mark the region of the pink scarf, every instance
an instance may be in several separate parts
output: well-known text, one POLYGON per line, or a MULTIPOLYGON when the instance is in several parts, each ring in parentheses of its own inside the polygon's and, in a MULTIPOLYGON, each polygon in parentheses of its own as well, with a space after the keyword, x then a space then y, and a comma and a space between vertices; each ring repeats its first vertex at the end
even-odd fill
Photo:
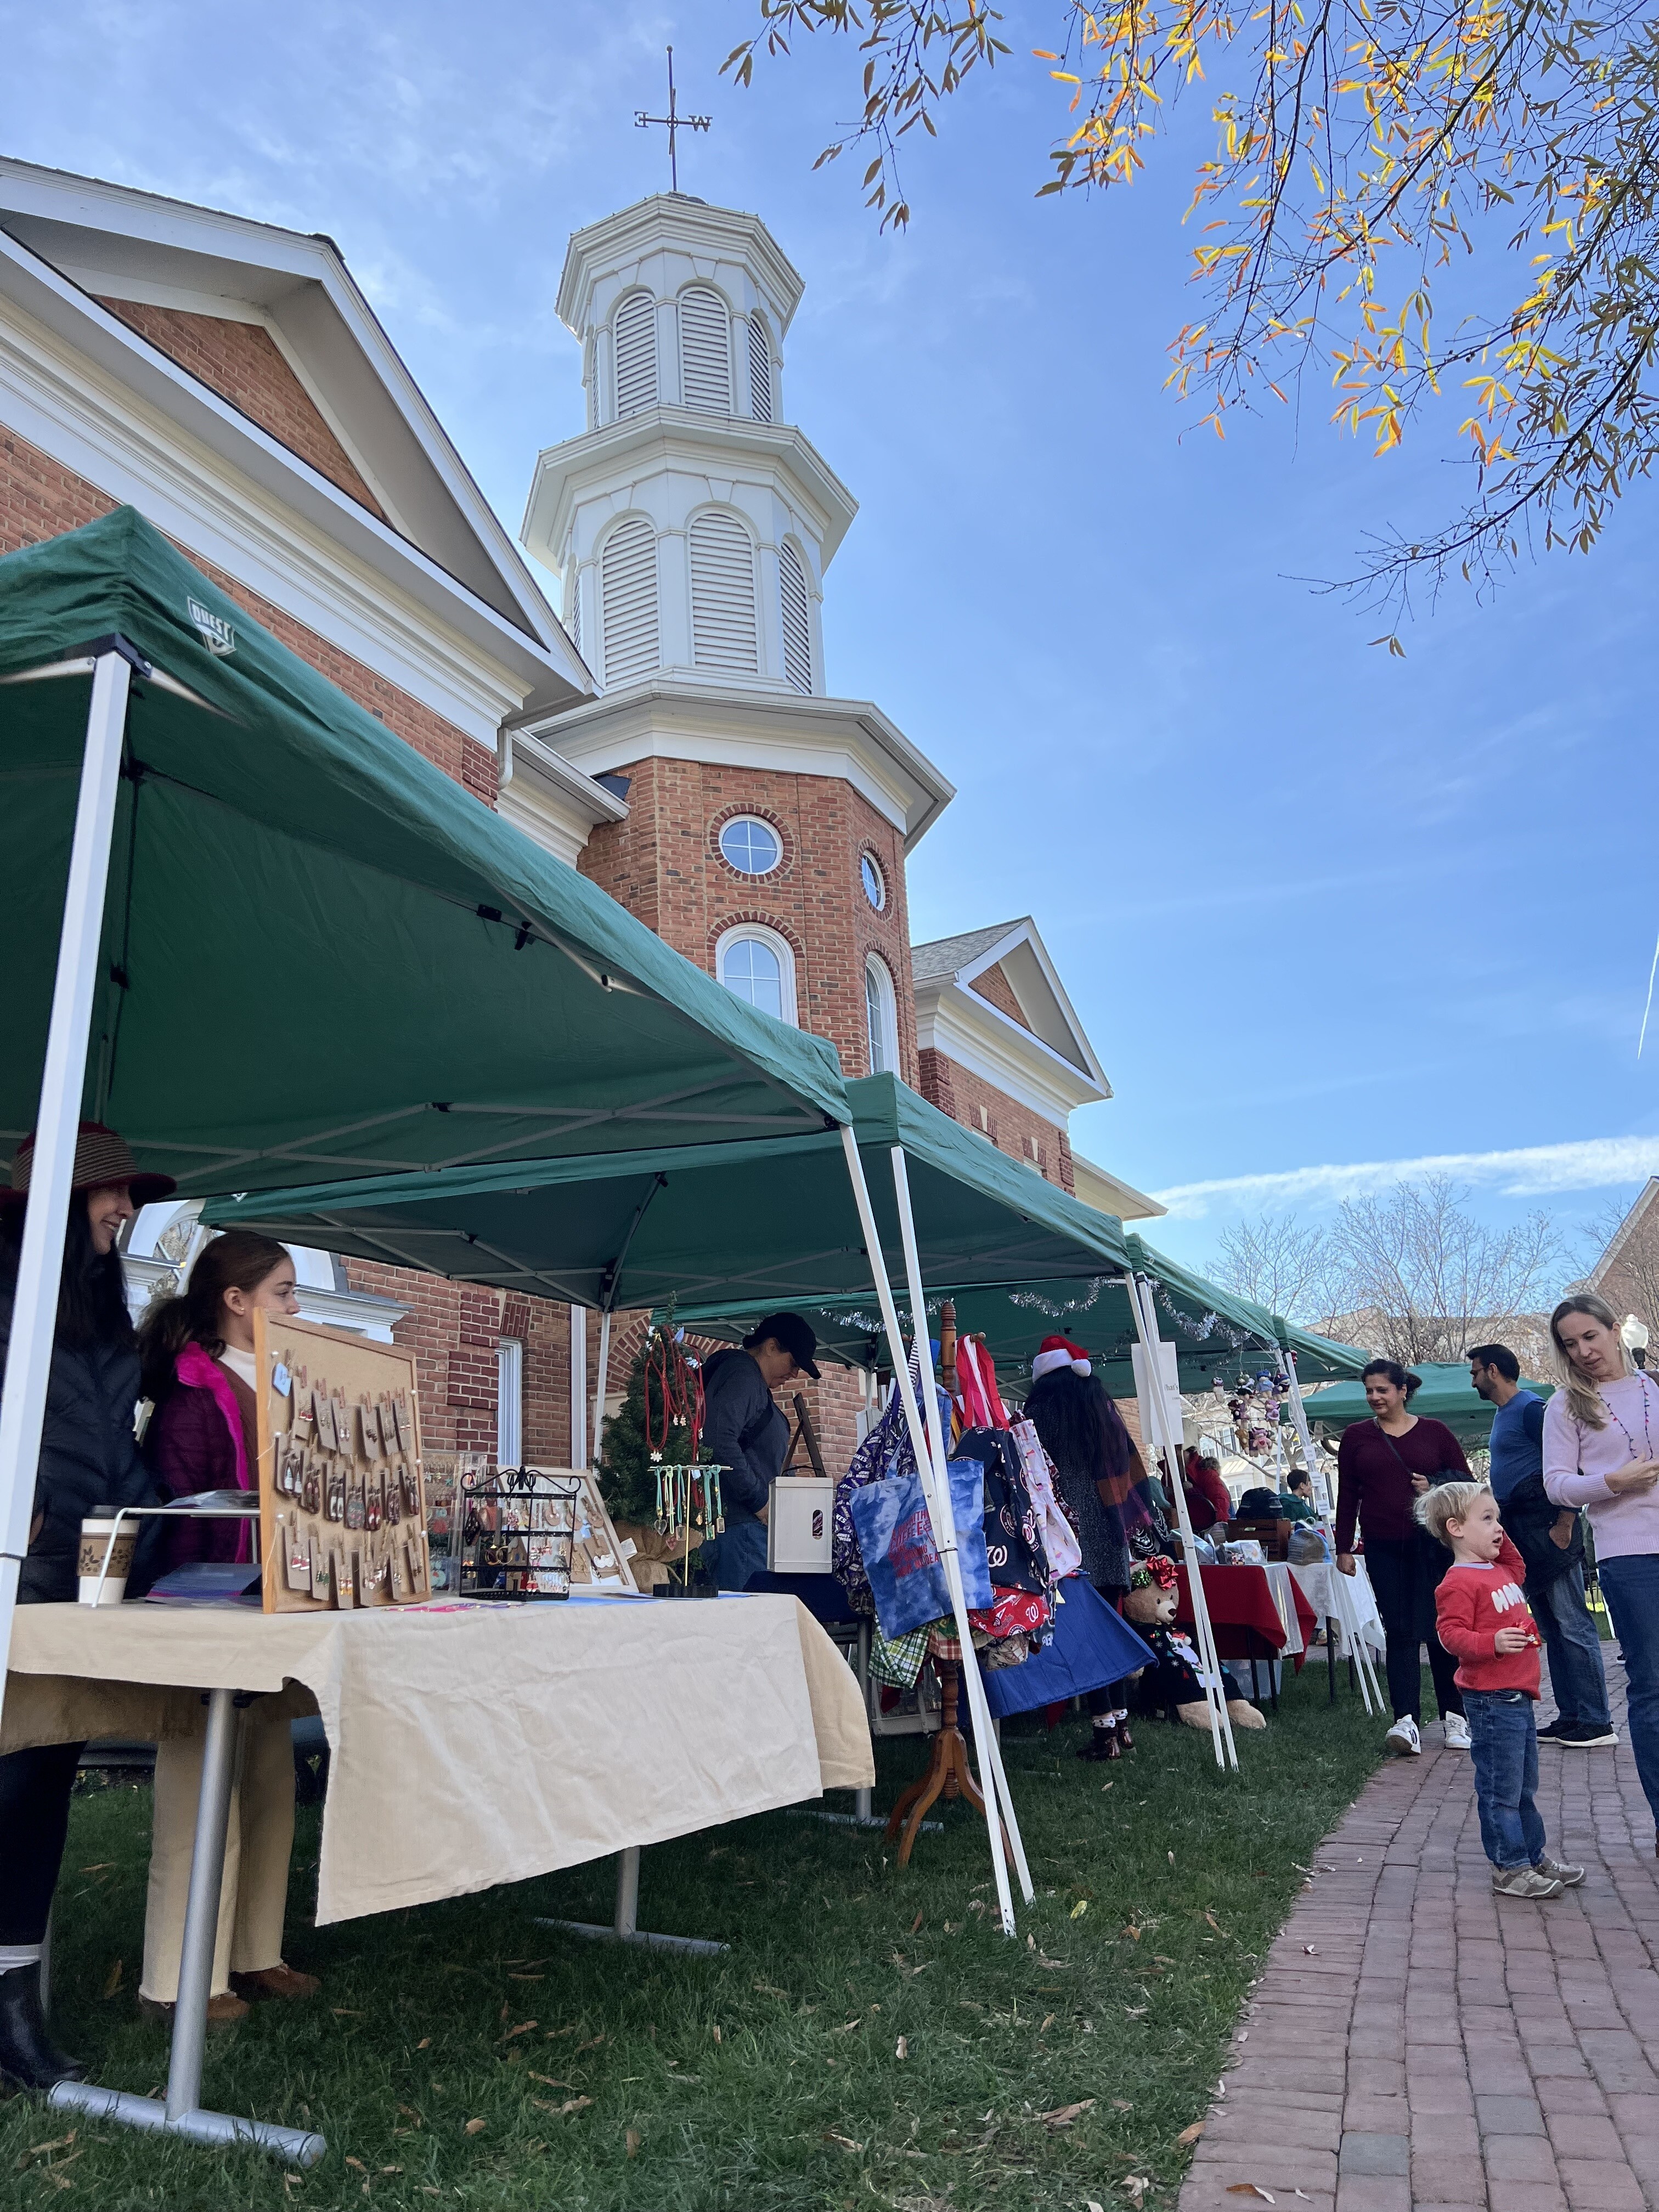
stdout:
MULTIPOLYGON (((175 1374, 180 1385, 208 1390, 229 1427, 234 1448, 238 1486, 245 1491, 252 1487, 240 1407, 230 1380, 225 1370, 198 1344, 191 1343, 176 1357, 175 1374)), ((237 1558, 240 1563, 249 1556, 249 1531, 245 1524, 239 1529, 237 1558)))

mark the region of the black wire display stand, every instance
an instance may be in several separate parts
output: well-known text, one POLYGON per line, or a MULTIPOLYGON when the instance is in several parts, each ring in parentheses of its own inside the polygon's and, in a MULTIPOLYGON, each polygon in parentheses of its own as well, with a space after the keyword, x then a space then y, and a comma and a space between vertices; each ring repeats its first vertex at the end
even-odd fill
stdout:
POLYGON ((571 1559, 581 1489, 581 1476, 520 1467, 483 1475, 464 1474, 461 1479, 461 1520, 458 1595, 483 1600, 524 1601, 568 1599, 570 1591, 571 1559))

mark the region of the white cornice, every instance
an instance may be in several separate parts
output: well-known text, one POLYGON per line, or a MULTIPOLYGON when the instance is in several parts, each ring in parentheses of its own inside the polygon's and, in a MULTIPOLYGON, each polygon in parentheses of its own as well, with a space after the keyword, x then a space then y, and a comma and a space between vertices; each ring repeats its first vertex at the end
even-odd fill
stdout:
POLYGON ((798 428, 659 405, 544 449, 537 457, 520 537, 527 550, 556 574, 560 568, 574 511, 584 495, 601 494, 617 484, 676 468, 728 477, 783 477, 817 527, 821 568, 827 568, 858 511, 858 502, 798 428))
POLYGON ((653 195, 574 233, 569 240, 556 308, 567 327, 580 337, 585 326, 592 286, 608 270, 665 248, 679 247, 689 254, 749 260, 755 265, 787 331, 804 289, 803 281, 759 216, 707 204, 685 194, 653 195))
POLYGON ((1073 1151, 1072 1154, 1075 1194, 1080 1201, 1121 1220, 1151 1218, 1165 1215, 1169 1210, 1164 1205, 1073 1151))
POLYGON ((647 758, 665 758, 837 778, 853 785, 902 835, 909 850, 956 794, 950 783, 873 704, 769 690, 764 692, 658 677, 552 717, 537 718, 524 726, 566 761, 595 776, 647 758))
POLYGON ((1035 1036, 951 977, 918 984, 915 994, 918 1048, 932 1049, 1058 1126, 1065 1127, 1071 1112, 1081 1105, 1100 1102, 1110 1093, 1035 1036))
POLYGON ((585 695, 592 682, 511 539, 477 489, 329 240, 302 235, 80 177, 0 159, 0 290, 88 361, 385 579, 386 584, 508 672, 523 703, 585 695), (349 424, 349 447, 364 455, 371 477, 400 477, 397 505, 421 533, 418 544, 374 517, 228 403, 96 304, 91 284, 123 295, 173 288, 202 301, 199 309, 246 319, 248 307, 260 308, 280 326, 285 350, 307 361, 311 386, 328 388, 333 420, 349 424))
POLYGON ((626 819, 627 803, 562 757, 544 741, 526 732, 502 732, 497 811, 556 857, 574 866, 594 829, 602 822, 626 819))
POLYGON ((550 684, 553 672, 528 641, 418 560, 385 562, 351 518, 368 514, 339 493, 325 501, 295 480, 302 463, 245 476, 228 459, 222 442, 199 441, 143 390, 148 373, 123 378, 20 309, 6 294, 8 240, 0 234, 0 422, 115 501, 135 505, 192 555, 221 568, 467 733, 493 747, 500 724, 550 684))

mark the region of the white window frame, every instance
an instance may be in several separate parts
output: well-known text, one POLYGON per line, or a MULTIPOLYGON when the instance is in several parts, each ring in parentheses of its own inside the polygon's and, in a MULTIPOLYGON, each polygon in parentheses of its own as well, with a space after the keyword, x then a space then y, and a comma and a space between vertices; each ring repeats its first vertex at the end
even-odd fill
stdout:
POLYGON ((871 1073, 890 1072, 897 1076, 900 1072, 896 989, 890 970, 879 955, 870 953, 865 961, 866 1026, 866 1048, 870 1050, 871 1073), (883 1068, 878 1071, 872 1042, 868 1034, 869 983, 874 981, 881 1028, 883 1068))
POLYGON ((518 1339, 500 1338, 497 1342, 496 1464, 500 1468, 518 1468, 523 1464, 523 1342, 518 1339))
POLYGON ((867 848, 861 848, 859 854, 859 878, 860 892, 872 912, 886 913, 890 898, 890 892, 885 869, 878 855, 867 848), (871 900, 867 885, 863 876, 866 864, 872 869, 882 894, 879 902, 871 900))
POLYGON ((727 952, 734 945, 744 941, 762 942, 775 953, 780 964, 783 1021, 789 1026, 799 1027, 794 954, 787 939, 780 933, 759 923, 747 922, 735 925, 720 934, 714 949, 714 971, 716 978, 725 988, 724 966, 727 952))
POLYGON ((726 817, 720 822, 716 833, 716 844, 722 862, 741 880, 747 883, 763 882, 776 875, 782 867, 785 857, 784 839, 777 826, 765 817, 749 811, 744 811, 726 817), (756 873, 741 868, 726 852, 723 840, 727 831, 738 823, 754 823, 767 831, 775 842, 778 857, 768 869, 756 873))

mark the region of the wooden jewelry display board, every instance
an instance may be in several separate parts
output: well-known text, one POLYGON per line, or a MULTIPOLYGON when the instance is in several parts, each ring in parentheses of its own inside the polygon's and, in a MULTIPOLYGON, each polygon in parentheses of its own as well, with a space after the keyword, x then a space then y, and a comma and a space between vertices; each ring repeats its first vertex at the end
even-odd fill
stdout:
POLYGON ((255 1311, 264 1611, 271 1613, 389 1605, 422 1601, 430 1594, 430 1568, 415 1360, 396 1347, 314 1323, 255 1311))

